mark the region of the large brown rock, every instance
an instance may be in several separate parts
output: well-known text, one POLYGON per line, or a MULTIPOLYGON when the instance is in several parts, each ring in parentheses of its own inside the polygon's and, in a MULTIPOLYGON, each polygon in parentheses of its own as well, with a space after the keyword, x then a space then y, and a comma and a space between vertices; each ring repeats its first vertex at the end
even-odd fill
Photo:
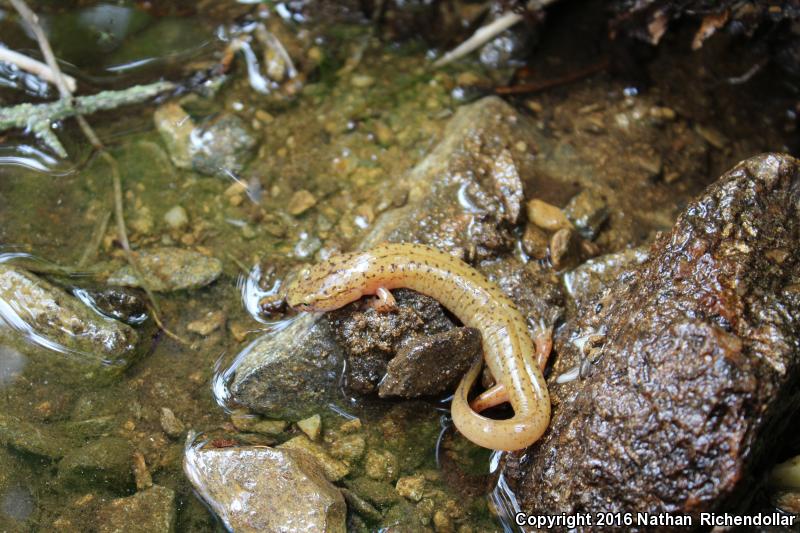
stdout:
POLYGON ((765 466, 772 460, 800 399, 800 260, 800 162, 786 155, 768 154, 748 159, 730 170, 685 209, 672 230, 652 245, 649 258, 599 299, 590 316, 567 326, 572 335, 562 335, 557 346, 560 360, 550 380, 554 406, 552 424, 544 438, 526 451, 508 456, 502 471, 523 512, 535 514, 591 512, 664 512, 697 515, 702 511, 743 510, 765 466), (575 345, 589 334, 605 334, 605 341, 589 351, 594 362, 588 378, 561 385, 555 384, 555 376, 581 358, 575 345))

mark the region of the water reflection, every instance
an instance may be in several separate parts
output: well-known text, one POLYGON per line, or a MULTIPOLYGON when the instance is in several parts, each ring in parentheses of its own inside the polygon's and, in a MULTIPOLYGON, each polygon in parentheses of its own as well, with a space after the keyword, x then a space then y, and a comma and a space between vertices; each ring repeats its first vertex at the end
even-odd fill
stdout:
MULTIPOLYGON (((4 345, 0 345, 0 389, 12 383, 23 371, 27 363, 27 358, 17 350, 9 346, 4 345)), ((2 326, 0 326, 0 338, 3 337, 2 326)))
POLYGON ((48 152, 32 145, 24 144, 12 144, 10 145, 0 145, 0 167, 7 166, 20 167, 55 177, 62 177, 70 175, 77 171, 77 166, 74 164, 56 157, 48 152))

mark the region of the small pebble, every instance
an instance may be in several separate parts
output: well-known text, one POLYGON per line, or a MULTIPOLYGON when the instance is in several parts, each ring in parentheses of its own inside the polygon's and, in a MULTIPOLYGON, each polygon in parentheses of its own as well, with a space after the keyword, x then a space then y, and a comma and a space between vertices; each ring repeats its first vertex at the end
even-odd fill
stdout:
POLYGON ((182 206, 176 205, 166 212, 164 216, 164 220, 169 227, 173 229, 180 229, 186 226, 189 222, 188 214, 182 206))
POLYGON ((187 326, 187 330, 202 336, 207 336, 224 325, 226 318, 225 313, 221 311, 209 311, 200 319, 190 322, 187 326))
POLYGON ((359 74, 356 74, 351 77, 351 84, 355 87, 360 88, 364 88, 372 86, 375 82, 375 80, 372 76, 359 74))
POLYGON ((317 204, 317 199, 312 193, 304 189, 295 192, 290 199, 287 208, 289 214, 296 216, 302 214, 317 204))
POLYGON ((527 211, 528 219, 539 227, 550 231, 554 231, 571 228, 572 225, 564 213, 561 209, 553 205, 538 199, 532 199, 527 204, 527 211))
POLYGON ((310 439, 314 441, 318 440, 321 432, 321 418, 319 414, 316 414, 297 422, 298 428, 306 434, 310 439))
POLYGON ((522 240, 522 246, 525 253, 532 258, 537 260, 546 258, 549 241, 547 233, 539 227, 531 223, 526 224, 522 240))
POLYGON ((396 484, 396 491, 402 496, 413 501, 418 502, 422 499, 425 486, 425 478, 420 475, 400 477, 396 484))
POLYGON ((556 270, 560 270, 577 266, 580 258, 580 240, 576 232, 571 229, 560 229, 552 236, 550 244, 550 253, 553 266, 556 270))
POLYGON ((166 407, 161 407, 160 423, 163 430, 169 437, 175 439, 180 438, 185 430, 185 426, 175 415, 172 410, 166 407))

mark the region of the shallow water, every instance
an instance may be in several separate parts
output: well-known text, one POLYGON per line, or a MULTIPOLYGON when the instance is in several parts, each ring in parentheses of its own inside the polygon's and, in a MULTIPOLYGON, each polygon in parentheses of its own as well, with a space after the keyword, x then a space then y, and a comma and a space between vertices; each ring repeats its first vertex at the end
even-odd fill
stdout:
MULTIPOLYGON (((453 111, 473 98, 456 80, 463 71, 480 79, 474 97, 490 92, 485 88, 505 83, 513 69, 492 72, 471 61, 437 73, 429 70, 428 44, 419 40, 379 40, 369 24, 312 22, 291 25, 306 55, 321 56, 302 88, 294 89, 266 80, 264 61, 248 42, 218 90, 198 76, 197 94, 181 100, 191 120, 212 122, 221 114, 238 115, 257 143, 241 169, 220 166, 216 176, 176 167, 160 134, 153 128, 153 113, 160 101, 89 117, 120 168, 126 222, 134 250, 166 245, 191 248, 222 260, 223 273, 213 284, 199 289, 156 294, 162 322, 184 342, 160 332, 151 318, 134 325, 139 337, 138 357, 115 379, 76 379, 60 369, 73 349, 40 334, 40 325, 14 310, 15 299, 0 302, 0 528, 11 531, 96 529, 108 501, 135 493, 134 478, 118 484, 89 468, 81 480, 66 474, 62 456, 108 437, 122 438, 142 454, 153 482, 176 491, 177 531, 215 531, 223 527, 196 496, 182 469, 186 435, 169 437, 160 419, 167 406, 187 428, 203 434, 203 439, 251 438, 253 444, 275 444, 301 434, 294 425, 272 437, 237 430, 230 415, 243 412, 231 399, 228 384, 238 362, 255 341, 286 327, 293 318, 263 311, 262 302, 275 296, 290 266, 352 247, 372 227, 388 188, 434 147, 453 111), (189 326, 212 312, 221 312, 221 324, 202 335, 189 326), (293 215, 287 212, 296 191, 309 191, 314 205, 293 215), (177 205, 189 215, 186 224, 173 228, 163 217, 177 205), (37 446, 30 435, 40 430, 53 448, 37 446)), ((109 167, 85 144, 73 120, 66 120, 56 132, 71 156, 63 161, 32 136, 20 131, 0 133, 0 257, 33 258, 25 267, 89 304, 88 293, 125 262, 116 231, 109 167)), ((714 61, 713 49, 686 58, 677 44, 680 33, 649 64, 655 84, 638 87, 629 77, 601 75, 512 102, 527 113, 537 106, 542 129, 557 140, 564 121, 593 114, 598 94, 635 103, 638 96, 674 108, 691 123, 701 123, 731 140, 723 149, 708 149, 706 173, 677 182, 666 201, 672 212, 731 163, 764 149, 791 150, 796 140, 786 116, 791 98, 765 74, 744 87, 717 84, 738 65, 717 64, 716 79, 703 78, 704 90, 691 93, 681 81, 714 61)), ((251 5, 191 8, 178 1, 158 9, 91 3, 70 7, 38 6, 65 70, 78 78, 85 93, 166 78, 183 81, 198 71, 210 72, 233 37, 249 37, 255 15, 244 25, 237 17, 255 12, 251 5)), ((390 449, 404 475, 423 473, 435 493, 430 505, 454 507, 453 519, 465 531, 509 530, 498 516, 513 508, 513 494, 485 488, 496 459, 452 433, 440 402, 393 402, 351 397, 343 388, 338 400, 320 412, 323 427, 335 440, 339 426, 356 417, 362 420, 368 449, 390 449), (396 441, 384 442, 384 434, 394 434, 396 441)), ((592 26, 592 19, 556 10, 531 62, 533 69, 552 74, 597 57, 602 50, 572 41, 572 26, 592 26)), ((55 93, 0 72, 0 105, 53 98, 55 93)), ((0 17, 4 45, 34 53, 35 45, 14 20, 0 17)), ((544 184, 536 194, 562 206, 575 192, 544 184)), ((635 245, 666 224, 655 216, 635 245)), ((477 209, 465 187, 455 200, 467 209, 477 209)), ((358 520, 365 527, 390 527, 390 522, 358 520)), ((86 307, 100 320, 110 320, 94 304, 86 307)))

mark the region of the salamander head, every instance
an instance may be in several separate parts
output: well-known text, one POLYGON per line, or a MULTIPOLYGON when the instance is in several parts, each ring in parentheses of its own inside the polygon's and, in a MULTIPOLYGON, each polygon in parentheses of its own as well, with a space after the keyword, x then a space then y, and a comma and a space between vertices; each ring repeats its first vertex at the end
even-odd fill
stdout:
POLYGON ((363 294, 358 273, 348 268, 342 268, 335 263, 327 261, 313 266, 306 266, 288 277, 283 290, 287 304, 292 308, 299 311, 330 311, 341 307, 360 298, 363 294))

